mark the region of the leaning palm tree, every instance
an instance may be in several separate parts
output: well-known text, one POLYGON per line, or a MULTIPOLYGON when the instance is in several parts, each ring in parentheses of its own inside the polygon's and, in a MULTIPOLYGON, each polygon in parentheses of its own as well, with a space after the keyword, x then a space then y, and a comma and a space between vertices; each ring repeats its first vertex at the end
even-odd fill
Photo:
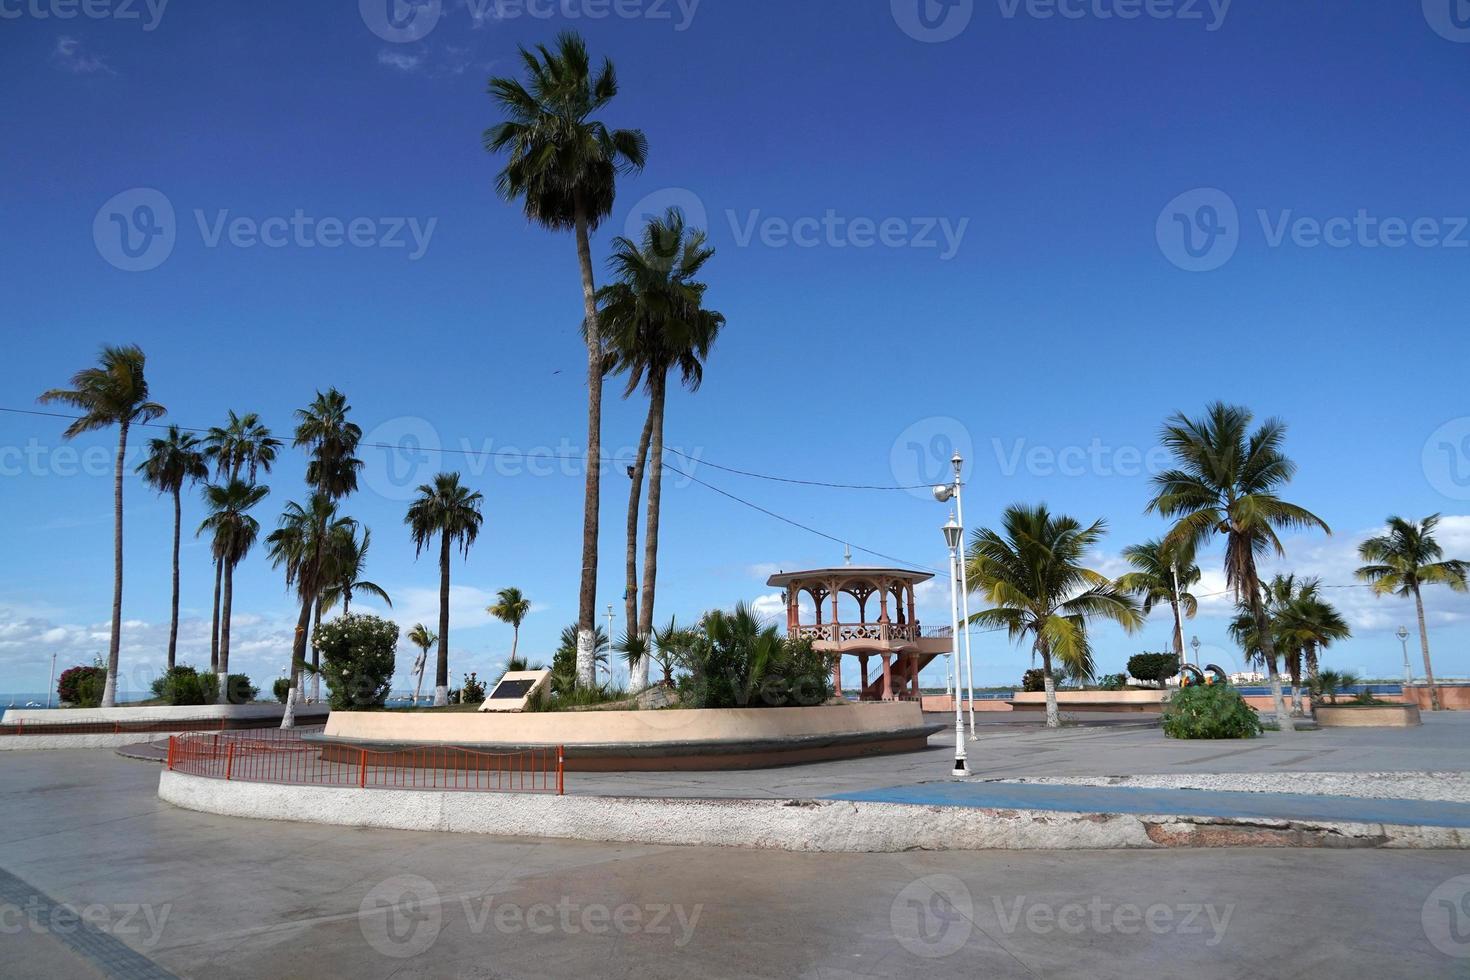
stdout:
MULTIPOLYGON (((702 307, 706 285, 696 279, 713 254, 704 231, 687 229, 683 215, 675 208, 650 220, 639 243, 620 237, 614 241, 610 266, 615 281, 600 291, 601 325, 608 344, 608 365, 627 376, 624 398, 631 396, 642 384, 649 398, 649 408, 630 476, 632 480, 628 505, 625 609, 628 624, 637 623, 637 636, 646 637, 652 632, 656 586, 667 382, 670 371, 677 369, 684 387, 695 392, 702 384, 704 363, 725 321, 723 314, 702 307), (637 513, 645 466, 649 482, 641 601, 635 621, 637 513)), ((640 660, 631 680, 634 691, 647 685, 647 660, 640 660)))
MULTIPOLYGON (((226 426, 210 427, 203 442, 206 460, 214 467, 216 482, 226 485, 243 476, 253 485, 261 471, 269 474, 283 443, 274 437, 255 412, 241 416, 231 409, 226 426)), ((218 663, 223 562, 216 559, 211 626, 211 669, 217 669, 218 663)))
POLYGON ((259 523, 248 512, 269 494, 269 487, 236 479, 225 485, 208 485, 205 489, 205 497, 210 513, 199 529, 199 534, 210 532, 212 553, 224 566, 219 654, 215 672, 219 680, 222 704, 226 702, 233 588, 233 572, 255 544, 259 533, 259 523))
POLYGON ((440 580, 439 647, 436 671, 435 707, 448 705, 449 669, 448 665, 450 573, 450 560, 453 547, 458 544, 465 559, 483 523, 481 511, 482 495, 462 486, 459 473, 443 473, 436 476, 433 484, 420 485, 418 496, 410 505, 405 520, 419 555, 436 534, 440 540, 440 580))
POLYGON ((185 483, 196 483, 208 478, 209 473, 201 442, 195 435, 183 432, 177 425, 170 426, 166 437, 150 439, 148 456, 135 469, 160 494, 168 493, 173 501, 172 578, 170 625, 167 653, 167 670, 175 668, 179 616, 180 580, 181 493, 185 483))
POLYGON ((1417 522, 1396 516, 1388 518, 1387 533, 1364 541, 1359 548, 1359 556, 1366 564, 1357 570, 1357 577, 1372 584, 1375 595, 1393 594, 1414 599, 1425 670, 1426 683, 1430 691, 1432 711, 1442 710, 1440 694, 1434 678, 1422 594, 1423 585, 1443 584, 1458 592, 1466 592, 1469 564, 1461 560, 1443 560, 1443 550, 1433 534, 1441 521, 1438 513, 1417 522))
POLYGON ((1117 586, 1140 600, 1142 612, 1146 616, 1163 603, 1167 603, 1172 611, 1174 624, 1174 653, 1184 661, 1183 619, 1196 617, 1199 602, 1188 590, 1200 582, 1202 574, 1191 553, 1181 552, 1158 539, 1152 539, 1142 544, 1127 547, 1122 556, 1135 569, 1118 578, 1117 586))
POLYGON ((355 595, 360 592, 374 596, 392 608, 391 598, 382 587, 363 578, 371 539, 371 530, 363 526, 361 537, 357 536, 354 526, 337 533, 329 544, 326 552, 324 578, 327 583, 322 593, 320 607, 323 612, 329 611, 341 601, 343 617, 350 615, 350 605, 355 595))
POLYGON ((973 534, 966 558, 969 583, 992 606, 971 616, 972 622, 1007 630, 1012 640, 1030 639, 1033 655, 1041 658, 1044 675, 1047 726, 1060 726, 1052 664, 1058 660, 1068 673, 1088 680, 1095 675, 1088 625, 1092 619, 1112 620, 1131 632, 1142 625, 1143 618, 1134 599, 1104 575, 1081 564, 1105 534, 1106 524, 1102 519, 1086 527, 1071 517, 1051 514, 1045 506, 1012 505, 1004 512, 1002 533, 984 527, 973 534))
POLYGON ((295 707, 301 696, 301 675, 306 666, 306 650, 314 603, 327 583, 322 580, 322 557, 332 538, 357 525, 352 519, 338 516, 336 503, 324 493, 315 493, 305 507, 293 501, 287 504, 276 530, 267 537, 268 552, 275 566, 284 568, 287 586, 294 589, 301 606, 293 641, 290 675, 290 688, 282 728, 290 728, 295 726, 295 707))
POLYGON ((409 632, 407 636, 408 640, 420 649, 413 667, 413 674, 417 676, 412 703, 415 708, 418 703, 428 651, 437 642, 437 636, 422 623, 418 623, 409 632))
POLYGON ((166 414, 163 406, 149 400, 149 386, 145 376, 146 356, 138 346, 105 346, 101 349, 98 366, 78 371, 71 379, 72 388, 47 389, 37 399, 44 404, 59 403, 73 407, 81 412, 63 432, 66 439, 114 425, 119 429, 114 471, 114 536, 113 600, 107 671, 102 702, 103 707, 115 707, 122 619, 123 559, 123 476, 128 433, 132 424, 146 424, 166 414))
POLYGON ((555 52, 544 46, 519 50, 527 78, 492 77, 487 90, 506 119, 483 133, 484 149, 509 156, 497 179, 497 190, 506 200, 521 201, 526 218, 548 229, 574 232, 580 270, 588 367, 588 435, 578 627, 578 682, 592 684, 600 494, 601 416, 604 351, 597 306, 589 236, 612 211, 618 175, 641 171, 648 151, 645 136, 638 130, 612 130, 598 118, 619 93, 615 70, 608 60, 594 73, 585 43, 574 31, 559 35, 555 52))
POLYGON ((1268 551, 1285 554, 1276 530, 1317 527, 1331 534, 1326 522, 1304 508, 1280 499, 1279 490, 1291 479, 1297 467, 1282 451, 1287 426, 1278 420, 1268 420, 1252 433, 1253 414, 1247 409, 1215 402, 1201 419, 1193 420, 1180 413, 1166 421, 1160 438, 1175 457, 1176 467, 1154 477, 1156 492, 1147 509, 1177 520, 1166 541, 1171 545, 1195 550, 1217 535, 1225 538, 1224 576, 1238 599, 1248 603, 1255 618, 1272 691, 1275 711, 1282 732, 1295 731, 1282 692, 1275 648, 1256 563, 1257 557, 1268 551))
POLYGON ((497 592, 497 602, 486 608, 487 613, 497 619, 513 627, 513 645, 511 653, 511 661, 517 661, 518 641, 520 626, 531 609, 531 603, 517 587, 506 587, 497 592))

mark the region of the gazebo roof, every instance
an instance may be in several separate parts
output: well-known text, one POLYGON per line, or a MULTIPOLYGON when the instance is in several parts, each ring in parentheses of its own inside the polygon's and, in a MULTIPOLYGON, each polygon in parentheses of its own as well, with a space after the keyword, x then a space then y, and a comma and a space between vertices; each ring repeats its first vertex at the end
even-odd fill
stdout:
POLYGON ((833 567, 787 573, 783 571, 771 576, 767 582, 768 586, 785 588, 793 583, 809 580, 823 580, 851 578, 889 578, 916 584, 935 578, 932 572, 892 567, 864 565, 842 565, 833 567))

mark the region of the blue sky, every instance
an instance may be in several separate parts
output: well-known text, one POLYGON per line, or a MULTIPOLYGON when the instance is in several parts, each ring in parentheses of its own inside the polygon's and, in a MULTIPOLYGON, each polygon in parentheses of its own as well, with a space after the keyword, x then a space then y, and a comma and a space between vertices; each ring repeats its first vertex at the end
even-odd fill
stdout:
MULTIPOLYGON (((710 302, 729 318, 701 393, 672 397, 667 437, 707 483, 865 548, 939 566, 945 510, 922 494, 802 487, 735 476, 710 464, 816 481, 890 485, 932 481, 955 444, 972 460, 967 518, 983 524, 1018 500, 1112 523, 1099 566, 1113 571, 1120 548, 1161 529, 1143 510, 1160 420, 1220 397, 1287 420, 1300 473, 1291 491, 1339 533, 1292 540, 1286 567, 1350 585, 1355 543, 1390 513, 1446 513, 1444 542, 1470 557, 1470 409, 1465 400, 1465 306, 1470 33, 1444 4, 1027 2, 918 0, 470 3, 377 4, 165 4, 2 0, 3 160, 4 407, 26 409, 112 341, 143 345, 155 394, 179 425, 216 425, 228 409, 259 412, 280 431, 320 387, 343 388, 371 441, 576 456, 585 438, 579 295, 572 239, 533 228, 493 191, 497 163, 479 145, 496 116, 484 80, 516 69, 515 49, 575 27, 618 65, 623 90, 607 120, 648 133, 649 167, 624 183, 595 255, 642 214, 676 203, 711 228, 710 302)), ((395 619, 434 623, 436 568, 417 560, 401 526, 405 489, 441 467, 459 470, 486 498, 486 532, 455 576, 452 673, 490 670, 509 650, 510 633, 481 612, 496 588, 516 584, 536 601, 522 647, 545 657, 575 611, 582 483, 573 465, 525 468, 453 452, 390 460, 378 450, 350 511, 375 530, 370 576, 396 597, 395 619)), ((110 433, 64 444, 59 420, 1 413, 0 691, 42 690, 54 650, 65 664, 105 650, 110 586, 110 433)), ((767 597, 770 571, 840 562, 843 549, 672 475, 665 500, 659 613, 691 618, 708 607, 767 597)), ((169 506, 128 480, 124 664, 143 672, 161 662, 167 623, 169 506)), ((238 574, 236 663, 261 680, 284 665, 292 617, 281 577, 258 552, 238 574)), ((1334 589, 1358 634, 1331 655, 1340 666, 1397 676, 1401 603, 1334 589)), ((184 548, 184 661, 207 664, 208 551, 193 540, 184 548)), ((621 613, 624 480, 617 465, 605 480, 600 594, 621 613)), ((1470 675, 1468 599, 1430 596, 1439 671, 1470 675)), ((1013 683, 1030 657, 989 635, 976 646, 978 678, 1013 683)), ((604 448, 629 454, 643 411, 609 385, 604 448)), ((1168 642, 1162 617, 1137 636, 1098 632, 1102 669, 1168 642)), ((263 524, 302 492, 303 460, 290 454, 270 477, 263 524)), ((1229 667, 1221 596, 1189 628, 1229 667)), ((944 589, 930 589, 920 617, 945 622, 944 589)), ((1217 556, 1207 557, 1209 592, 1220 588, 1217 556)))

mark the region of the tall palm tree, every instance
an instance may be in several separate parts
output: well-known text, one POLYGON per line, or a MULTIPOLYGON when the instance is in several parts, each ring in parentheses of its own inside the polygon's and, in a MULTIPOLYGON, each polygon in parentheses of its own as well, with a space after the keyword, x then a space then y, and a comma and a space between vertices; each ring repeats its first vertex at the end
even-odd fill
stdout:
MULTIPOLYGON (((642 384, 650 400, 647 416, 632 470, 628 514, 626 622, 635 623, 633 594, 638 587, 636 578, 637 512, 646 464, 649 482, 641 602, 636 619, 638 636, 646 637, 652 632, 656 586, 667 381, 670 372, 676 368, 685 387, 695 392, 702 383, 704 363, 725 321, 723 314, 702 307, 707 285, 696 279, 713 254, 704 231, 687 229, 683 214, 672 208, 662 216, 650 219, 640 244, 619 236, 614 242, 609 264, 615 281, 600 291, 601 322, 608 349, 608 365, 628 378, 623 397, 630 397, 642 384)), ((646 686, 647 660, 640 660, 631 686, 636 690, 646 686)))
POLYGON ((416 659, 413 671, 416 675, 416 683, 412 703, 416 708, 419 698, 419 693, 422 685, 423 673, 428 651, 437 642, 437 636, 422 623, 418 623, 409 631, 407 639, 421 650, 416 659))
MULTIPOLYGON (((242 416, 231 410, 226 425, 211 427, 204 438, 206 460, 214 466, 216 482, 226 485, 244 475, 249 483, 255 483, 261 470, 269 474, 283 443, 272 435, 256 413, 248 413, 242 416)), ((223 562, 216 559, 211 628, 211 670, 217 670, 220 634, 220 614, 223 568, 223 562)))
POLYGON ((1135 569, 1120 577, 1117 582, 1118 587, 1140 599, 1142 611, 1146 617, 1161 603, 1167 603, 1172 611, 1174 623, 1174 651, 1182 663, 1184 656, 1183 619, 1196 617, 1199 602, 1188 590, 1200 582, 1202 573, 1190 552, 1167 545, 1161 539, 1152 539, 1142 544, 1127 547, 1122 556, 1135 569))
POLYGON ((517 660, 519 628, 531 609, 531 603, 517 587, 506 587, 497 592, 497 602, 488 607, 486 612, 495 618, 513 627, 513 646, 511 654, 511 661, 517 660))
POLYGON ((173 511, 171 617, 167 652, 167 669, 175 668, 179 617, 180 585, 181 492, 186 483, 195 483, 207 479, 209 472, 199 438, 175 426, 170 426, 166 437, 150 439, 148 456, 135 469, 160 494, 168 493, 172 498, 173 511))
POLYGON ((334 536, 327 549, 324 573, 326 584, 321 597, 321 611, 328 611, 341 601, 344 616, 350 615, 350 605, 355 593, 362 592, 375 596, 391 608, 392 600, 382 587, 363 578, 371 539, 371 530, 363 526, 361 538, 357 536, 354 528, 345 529, 334 536))
POLYGON ((114 471, 114 543, 113 598, 107 674, 102 701, 102 707, 115 707, 120 646, 123 575, 123 475, 128 433, 132 424, 146 424, 165 414, 165 408, 149 399, 149 387, 145 374, 146 355, 138 346, 105 346, 101 349, 98 366, 77 371, 71 379, 72 388, 55 388, 43 392, 38 399, 42 404, 61 403, 82 412, 63 432, 66 439, 116 425, 119 431, 114 471))
POLYGON ((215 672, 219 680, 222 704, 228 699, 226 690, 230 645, 230 630, 233 595, 233 572, 257 541, 260 528, 258 521, 248 513, 270 493, 268 487, 236 479, 225 485, 212 484, 205 487, 205 498, 210 514, 200 526, 199 533, 211 532, 211 552, 224 566, 219 654, 215 672))
POLYGON ((1467 591, 1467 562, 1460 560, 1442 560, 1444 551, 1434 536, 1442 515, 1434 514, 1418 522, 1395 516, 1388 518, 1387 533, 1364 541, 1359 548, 1359 556, 1366 564, 1357 570, 1358 578, 1371 583, 1375 595, 1391 594, 1414 598, 1427 685, 1430 690, 1432 711, 1442 710, 1441 699, 1433 674, 1422 595, 1423 585, 1443 584, 1458 592, 1467 591))
POLYGON ((1069 673, 1086 679, 1095 675, 1088 625, 1093 618, 1115 621, 1130 632, 1142 626, 1143 618, 1134 599, 1104 575, 1081 564, 1105 534, 1106 524, 1102 519, 1086 527, 1071 517, 1051 514, 1045 506, 1012 505, 1003 513, 1001 533, 984 527, 973 534, 966 557, 969 582, 992 606, 971 616, 973 622, 1007 630, 1012 640, 1030 639, 1034 656, 1040 656, 1044 673, 1047 726, 1060 726, 1052 664, 1059 660, 1069 673))
POLYGON ((459 473, 443 473, 436 476, 433 484, 420 485, 418 496, 410 505, 405 520, 419 555, 436 534, 440 539, 440 584, 439 647, 436 674, 435 707, 447 706, 449 675, 448 658, 450 575, 450 556, 455 543, 459 545, 462 555, 467 558, 469 549, 476 539, 483 522, 481 511, 482 495, 462 486, 459 473))
POLYGON ((1302 672, 1305 647, 1292 633, 1288 619, 1289 611, 1304 600, 1304 586, 1298 583, 1295 575, 1277 575, 1263 585, 1263 600, 1271 626, 1275 648, 1284 661, 1291 684, 1290 699, 1292 716, 1304 715, 1302 681, 1302 672))
POLYGON ((616 71, 608 59, 594 73, 585 43, 574 31, 560 34, 554 51, 544 46, 519 50, 527 78, 491 77, 487 91, 506 118, 483 133, 485 150, 509 156, 497 179, 497 190, 506 200, 521 201, 526 218, 552 231, 574 231, 581 279, 587 356, 588 414, 587 466, 584 499, 582 564, 579 598, 578 681, 592 684, 600 494, 601 410, 604 357, 589 236, 611 212, 615 200, 617 176, 642 170, 648 146, 641 130, 612 130, 598 118, 618 94, 616 71))
POLYGON ((1256 557, 1268 551, 1285 554, 1276 530, 1318 527, 1330 534, 1327 523, 1303 507, 1282 500, 1278 492, 1292 477, 1297 467, 1282 451, 1287 426, 1272 418, 1252 432, 1253 415, 1248 409, 1217 402, 1209 406, 1204 417, 1195 421, 1180 413, 1166 421, 1160 438, 1175 458, 1176 468, 1154 476, 1155 494, 1147 509, 1177 520, 1165 541, 1172 545, 1196 550, 1217 535, 1225 538, 1224 576, 1238 599, 1248 602, 1257 625, 1280 729, 1284 732, 1295 731, 1282 692, 1275 647, 1263 598, 1256 557))
POLYGON ((302 605, 293 641, 289 692, 282 728, 295 726, 295 706, 300 699, 302 670, 306 667, 306 648, 314 603, 325 585, 322 573, 322 557, 332 538, 356 526, 352 519, 338 516, 336 503, 324 493, 314 493, 304 506, 293 501, 288 503, 280 519, 278 528, 267 537, 268 552, 275 566, 284 568, 288 588, 293 588, 302 605))

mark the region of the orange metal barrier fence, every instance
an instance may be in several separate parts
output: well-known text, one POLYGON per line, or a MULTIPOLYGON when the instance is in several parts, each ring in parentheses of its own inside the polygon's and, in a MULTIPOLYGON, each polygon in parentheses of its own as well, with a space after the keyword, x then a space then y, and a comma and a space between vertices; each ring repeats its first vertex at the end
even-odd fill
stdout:
POLYGON ((375 750, 300 740, 279 729, 280 735, 265 739, 241 733, 179 735, 169 738, 167 765, 170 770, 203 777, 274 784, 480 792, 506 792, 564 794, 564 753, 561 746, 507 753, 488 753, 453 746, 375 750))

